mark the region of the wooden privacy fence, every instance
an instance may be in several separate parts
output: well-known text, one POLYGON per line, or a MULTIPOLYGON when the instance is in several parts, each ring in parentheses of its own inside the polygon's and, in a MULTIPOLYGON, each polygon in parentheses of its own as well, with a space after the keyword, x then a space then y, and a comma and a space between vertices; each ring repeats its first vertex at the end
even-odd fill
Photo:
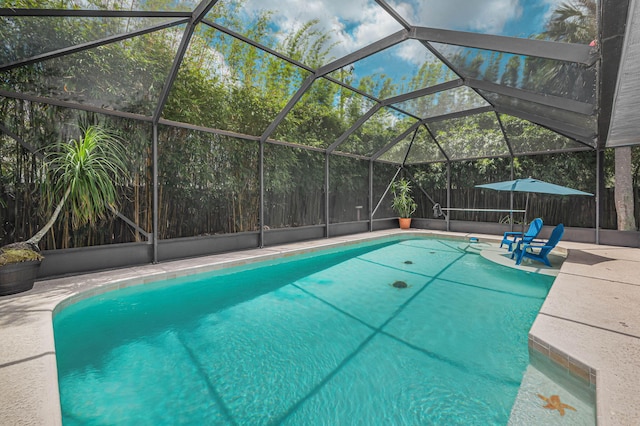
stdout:
MULTIPOLYGON (((595 197, 585 196, 563 196, 544 194, 530 193, 527 217, 527 223, 536 217, 541 217, 545 224, 554 225, 562 223, 566 226, 575 227, 594 228, 596 219, 595 207, 596 203, 595 197)), ((510 193, 506 192, 482 190, 474 188, 451 189, 451 207, 469 209, 501 209, 508 210, 510 206, 510 193)), ((607 188, 602 191, 600 203, 600 227, 604 229, 617 229, 617 219, 614 200, 614 188, 607 188)), ((485 222, 499 222, 506 219, 508 212, 474 212, 450 211, 451 220, 459 220, 485 222)), ((419 190, 416 194, 419 207, 415 217, 433 218, 433 204, 419 190)), ((443 207, 447 206, 447 192, 444 188, 439 190, 427 191, 431 197, 443 207)), ((523 210, 526 202, 526 193, 514 193, 514 199, 513 210, 523 210)), ((634 188, 636 223, 640 223, 640 188, 634 188)), ((523 213, 514 213, 514 220, 517 224, 523 220, 523 213)))
MULTIPOLYGON (((161 239, 259 230, 259 194, 252 188, 241 192, 215 191, 202 189, 186 191, 161 187, 159 222, 161 239)), ((265 225, 271 228, 293 227, 325 223, 325 196, 322 186, 311 188, 294 188, 288 191, 272 192, 265 193, 265 225)), ((121 220, 111 217, 94 225, 75 230, 70 229, 68 216, 63 216, 40 245, 44 249, 75 247, 146 240, 135 233, 133 228, 121 220), (55 235, 57 244, 52 240, 55 235)), ((595 228, 595 197, 581 196, 558 196, 531 193, 527 221, 540 216, 546 225, 561 224, 571 227, 595 228)), ((16 240, 24 240, 33 234, 44 219, 37 219, 35 206, 39 192, 34 188, 30 191, 19 192, 20 199, 3 198, 8 201, 0 209, 0 242, 4 244, 16 240)), ((329 206, 330 223, 369 220, 368 190, 353 189, 330 193, 329 206)), ((470 209, 510 209, 510 193, 472 188, 452 189, 450 207, 470 209)), ((121 213, 133 220, 144 230, 151 232, 151 205, 146 188, 137 197, 130 188, 126 188, 121 213), (131 202, 140 198, 142 202, 131 202)), ((602 190, 600 224, 602 229, 617 229, 617 221, 614 200, 614 189, 602 190)), ((496 223, 509 217, 508 212, 450 211, 450 219, 496 223)), ((414 217, 433 218, 433 203, 416 187, 414 193, 419 206, 414 217)), ((396 217, 391 209, 391 194, 388 193, 375 215, 376 219, 396 217)), ((447 190, 428 190, 431 199, 447 208, 447 190)), ((514 210, 524 209, 526 193, 514 193, 514 210)), ((636 223, 640 223, 640 188, 635 188, 636 223)), ((374 207, 377 203, 385 188, 374 188, 374 207)), ((516 213, 513 220, 518 223, 522 221, 524 215, 516 213)))

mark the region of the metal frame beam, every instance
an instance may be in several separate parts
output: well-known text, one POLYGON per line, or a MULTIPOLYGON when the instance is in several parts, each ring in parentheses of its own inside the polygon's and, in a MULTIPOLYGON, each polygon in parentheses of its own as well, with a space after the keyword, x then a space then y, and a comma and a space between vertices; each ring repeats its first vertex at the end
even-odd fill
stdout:
POLYGON ((579 152, 590 151, 594 149, 593 147, 589 147, 585 145, 581 147, 556 149, 541 151, 530 151, 518 152, 514 153, 514 157, 518 157, 538 155, 554 154, 570 152, 579 152))
POLYGON ((401 170, 403 170, 403 166, 401 165, 396 165, 397 167, 396 173, 387 186, 376 206, 373 210, 372 214, 372 218, 373 216, 380 206, 385 197, 391 188, 392 185, 395 181, 397 177, 401 170))
POLYGON ((369 189, 368 187, 369 193, 368 201, 369 221, 369 232, 373 231, 373 188, 374 160, 369 160, 369 189))
POLYGON ((157 125, 161 116, 164 107, 168 99, 169 94, 185 55, 196 27, 198 23, 202 20, 209 11, 219 0, 205 0, 200 3, 191 14, 188 25, 184 32, 179 46, 176 52, 173 63, 159 97, 159 100, 153 115, 153 123, 157 125))
POLYGON ((158 251, 159 229, 159 181, 158 174, 159 176, 158 157, 158 124, 154 122, 153 124, 152 149, 152 189, 153 187, 152 196, 152 236, 151 240, 152 244, 152 263, 158 263, 158 251))
MULTIPOLYGON (((580 147, 568 149, 549 150, 545 151, 531 152, 522 152, 514 153, 513 158, 537 155, 543 155, 570 152, 582 152, 594 150, 595 149, 586 147, 580 147)), ((430 164, 451 162, 470 161, 481 159, 502 158, 508 158, 512 156, 509 154, 500 154, 498 155, 487 155, 479 157, 466 157, 449 160, 443 160, 425 161, 406 164, 409 165, 430 164)), ((376 160, 378 162, 397 165, 397 163, 384 160, 376 160)))
POLYGON ((119 17, 123 18, 127 17, 166 18, 190 18, 193 12, 187 11, 138 11, 116 10, 104 10, 54 9, 38 9, 16 8, 0 8, 0 16, 15 17, 119 17))
POLYGON ((210 133, 233 138, 246 140, 251 141, 259 141, 261 137, 238 133, 230 131, 217 129, 201 126, 190 124, 188 123, 178 122, 161 118, 158 120, 158 124, 198 131, 206 133, 210 133))
POLYGON ((420 39, 421 44, 439 60, 445 65, 455 74, 460 78, 464 80, 466 76, 438 50, 434 47, 428 42, 420 39))
POLYGON ((483 106, 485 107, 480 107, 461 111, 445 114, 433 117, 426 118, 422 120, 425 124, 447 120, 452 119, 465 117, 471 115, 494 111, 494 106, 483 106))
POLYGON ((308 71, 314 73, 314 69, 302 63, 261 44, 225 27, 218 24, 207 19, 203 19, 201 22, 223 33, 240 40, 256 48, 279 58, 283 60, 308 71))
POLYGON ((590 131, 586 132, 584 128, 570 124, 565 123, 518 110, 510 107, 496 106, 495 110, 500 113, 511 115, 538 124, 551 130, 569 137, 592 148, 595 148, 594 143, 595 133, 590 131))
POLYGON ((329 238, 330 234, 330 208, 329 204, 330 202, 330 193, 329 189, 330 181, 330 155, 327 151, 325 154, 325 174, 324 178, 325 194, 325 238, 329 238))
POLYGON ((520 38, 440 29, 421 27, 412 27, 409 37, 420 40, 480 49, 491 51, 497 51, 519 55, 538 57, 548 59, 592 65, 598 59, 591 47, 587 45, 520 38))
POLYGON ((428 124, 424 123, 424 126, 430 136, 447 161, 447 162, 451 161, 449 156, 438 141, 437 139, 431 130, 427 125, 428 124))
POLYGON ((421 121, 418 121, 402 133, 395 138, 389 143, 382 148, 377 152, 372 155, 371 160, 375 161, 381 156, 411 133, 415 131, 422 123, 421 121))
POLYGON ((172 87, 197 24, 201 21, 211 8, 216 4, 218 0, 203 0, 195 9, 191 14, 189 22, 185 30, 175 57, 167 78, 161 92, 153 117, 153 136, 152 157, 153 179, 153 236, 152 240, 153 248, 153 262, 158 263, 159 219, 159 181, 158 176, 159 172, 158 157, 158 124, 172 87))
POLYGON ((354 92, 376 103, 380 103, 384 102, 380 99, 357 88, 343 82, 339 80, 328 75, 325 75, 321 77, 331 82, 339 85, 344 88, 354 92))
POLYGON ((498 113, 494 111, 496 119, 499 125, 502 134, 509 151, 511 157, 513 157, 513 150, 510 142, 501 120, 500 117, 499 113, 498 113))
POLYGON ((436 93, 456 88, 464 85, 463 79, 456 79, 451 81, 439 84, 411 92, 386 99, 381 102, 383 106, 389 106, 393 104, 399 103, 418 98, 430 95, 436 93))
POLYGON ((600 213, 601 197, 602 187, 604 176, 604 150, 599 147, 596 151, 596 174, 595 213, 595 243, 599 245, 600 243, 600 213))
MULTIPOLYGON (((448 160, 447 163, 447 208, 451 208, 451 161, 448 160)), ((449 232, 450 230, 450 214, 445 215, 446 225, 446 231, 449 232)))
MULTIPOLYGON (((428 194, 424 188, 418 184, 415 178, 409 171, 406 167, 404 168, 405 172, 418 188, 428 199, 434 206, 438 203, 428 194)), ((448 217, 449 213, 442 213, 444 214, 446 220, 448 217)))
POLYGON ((2 72, 15 68, 76 53, 86 50, 132 38, 186 23, 188 20, 180 19, 181 20, 172 21, 148 27, 138 30, 126 33, 114 35, 97 40, 67 47, 8 63, 0 66, 0 72, 2 72))
POLYGON ((408 148, 403 159, 402 163, 402 167, 404 168, 410 152, 413 145, 418 132, 418 128, 416 128, 414 132, 408 148))
POLYGON ((259 144, 259 212, 259 237, 258 248, 264 248, 264 233, 265 225, 264 221, 265 215, 264 201, 265 197, 264 191, 265 183, 265 170, 264 163, 265 141, 260 139, 259 144))
POLYGON ((311 86, 316 79, 316 75, 311 75, 307 77, 298 90, 289 101, 286 105, 269 125, 260 138, 260 141, 264 141, 268 139, 268 138, 291 110, 311 86))
POLYGON ((407 30, 411 29, 411 25, 400 15, 388 4, 383 0, 375 0, 378 5, 382 8, 407 30))
POLYGON ((352 63, 365 58, 408 39, 409 38, 407 30, 402 30, 366 46, 352 53, 347 55, 319 68, 316 73, 318 77, 323 76, 352 63))
POLYGON ((573 112, 586 115, 592 115, 595 110, 595 105, 555 96, 541 94, 485 81, 474 79, 466 79, 465 84, 474 89, 482 90, 522 100, 573 112))
POLYGON ((343 142, 357 129, 361 126, 370 118, 377 112, 382 108, 382 104, 376 104, 371 108, 362 116, 347 130, 340 136, 327 148, 327 152, 331 153, 343 142))
POLYGON ((268 139, 264 142, 274 145, 285 146, 290 147, 296 149, 301 149, 305 150, 310 151, 325 153, 326 149, 325 148, 309 146, 297 144, 289 142, 272 139, 268 139))
POLYGON ((146 122, 152 122, 153 118, 148 116, 126 112, 101 108, 72 102, 63 101, 51 98, 47 98, 34 95, 12 92, 0 89, 0 96, 8 98, 18 99, 66 108, 90 112, 146 122))
POLYGON ((352 158, 365 161, 369 161, 371 157, 363 155, 357 154, 338 152, 340 151, 337 151, 330 153, 330 155, 337 156, 352 158))
POLYGON ((115 215, 126 223, 133 228, 137 232, 143 235, 148 241, 152 241, 152 235, 142 228, 132 220, 125 216, 120 212, 116 210, 110 206, 107 206, 115 215))

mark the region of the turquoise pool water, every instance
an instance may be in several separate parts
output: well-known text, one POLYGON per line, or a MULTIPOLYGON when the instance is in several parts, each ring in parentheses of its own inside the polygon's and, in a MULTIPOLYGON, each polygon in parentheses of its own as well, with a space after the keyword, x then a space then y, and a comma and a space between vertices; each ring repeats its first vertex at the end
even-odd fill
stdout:
POLYGON ((124 289, 87 299, 62 310, 54 319, 59 381, 64 424, 173 425, 177 424, 240 425, 286 424, 291 425, 507 424, 528 360, 527 334, 554 278, 499 266, 463 249, 459 241, 422 238, 389 242, 322 254, 295 256, 282 260, 124 289), (395 281, 405 281, 407 288, 393 288, 395 281))

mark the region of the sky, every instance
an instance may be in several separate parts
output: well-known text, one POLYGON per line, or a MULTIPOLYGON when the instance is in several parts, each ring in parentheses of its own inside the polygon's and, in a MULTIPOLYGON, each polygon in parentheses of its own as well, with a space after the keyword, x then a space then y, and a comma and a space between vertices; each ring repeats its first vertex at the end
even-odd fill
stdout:
MULTIPOLYGON (((550 10, 563 0, 388 0, 389 4, 412 25, 523 37, 542 31, 550 10)), ((334 51, 336 58, 354 51, 403 28, 373 0, 247 0, 245 6, 246 10, 275 10, 274 18, 278 27, 282 29, 297 29, 303 23, 315 19, 320 19, 320 26, 331 33, 335 41, 339 42, 334 51)))
MULTIPOLYGON (((319 23, 315 28, 330 35, 335 44, 329 55, 334 58, 339 58, 403 29, 401 25, 372 0, 245 0, 242 10, 247 11, 249 16, 255 16, 259 11, 268 10, 273 12, 272 26, 277 38, 282 39, 313 19, 318 19, 319 23)), ((388 4, 412 25, 507 36, 526 37, 541 32, 553 9, 564 0, 387 0, 388 4)), ((353 83, 356 87, 358 80, 364 76, 382 72, 398 81, 405 77, 414 75, 418 67, 430 56, 425 48, 418 41, 410 40, 364 60, 356 64, 353 83)))

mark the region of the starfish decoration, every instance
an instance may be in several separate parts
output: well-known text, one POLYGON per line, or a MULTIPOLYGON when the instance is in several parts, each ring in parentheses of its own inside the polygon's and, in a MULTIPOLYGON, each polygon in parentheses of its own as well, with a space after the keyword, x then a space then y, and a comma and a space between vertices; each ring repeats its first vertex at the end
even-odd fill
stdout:
POLYGON ((577 411, 575 408, 567 404, 562 403, 558 395, 553 395, 548 398, 540 394, 536 395, 548 404, 542 407, 545 408, 554 410, 558 410, 561 416, 565 416, 565 409, 574 410, 572 411, 577 411))

